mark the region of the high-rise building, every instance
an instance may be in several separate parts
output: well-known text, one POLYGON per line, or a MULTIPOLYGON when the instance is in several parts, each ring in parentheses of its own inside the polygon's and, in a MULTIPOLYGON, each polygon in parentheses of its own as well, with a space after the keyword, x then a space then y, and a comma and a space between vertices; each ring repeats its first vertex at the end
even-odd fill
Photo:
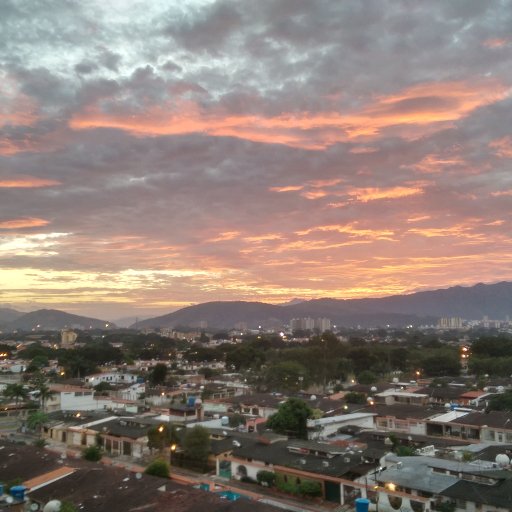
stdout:
POLYGON ((331 329, 331 323, 330 319, 326 318, 318 318, 316 319, 315 320, 315 329, 317 329, 321 332, 323 332, 327 331, 331 329))
POLYGON ((61 347, 67 349, 72 348, 78 336, 73 330, 68 329, 65 329, 61 330, 61 347))

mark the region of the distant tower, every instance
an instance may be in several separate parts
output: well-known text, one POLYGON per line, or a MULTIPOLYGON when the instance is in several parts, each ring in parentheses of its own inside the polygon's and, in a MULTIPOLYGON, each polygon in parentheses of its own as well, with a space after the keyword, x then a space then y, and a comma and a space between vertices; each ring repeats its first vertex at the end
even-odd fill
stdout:
POLYGON ((73 348, 76 340, 78 336, 73 330, 68 329, 64 329, 62 330, 61 331, 61 347, 67 349, 73 348))

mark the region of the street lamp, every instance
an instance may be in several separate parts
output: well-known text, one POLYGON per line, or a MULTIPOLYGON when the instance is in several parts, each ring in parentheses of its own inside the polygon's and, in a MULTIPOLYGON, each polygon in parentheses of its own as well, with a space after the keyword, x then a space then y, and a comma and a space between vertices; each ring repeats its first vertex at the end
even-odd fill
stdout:
POLYGON ((170 445, 169 462, 170 467, 172 464, 172 453, 176 451, 177 445, 174 443, 170 445))

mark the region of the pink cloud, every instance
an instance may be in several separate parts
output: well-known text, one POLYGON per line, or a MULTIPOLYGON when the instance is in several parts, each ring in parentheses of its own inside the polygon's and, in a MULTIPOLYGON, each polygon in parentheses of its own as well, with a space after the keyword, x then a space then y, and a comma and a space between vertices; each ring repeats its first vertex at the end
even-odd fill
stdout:
POLYGON ((29 176, 14 178, 0 179, 0 188, 37 188, 48 187, 60 185, 62 183, 56 180, 46 179, 37 178, 29 176))
POLYGON ((418 84, 393 95, 379 97, 360 109, 345 113, 331 112, 287 114, 271 117, 256 115, 230 115, 222 111, 208 110, 191 101, 185 101, 149 108, 141 112, 129 112, 121 114, 103 111, 99 105, 92 106, 74 116, 69 123, 72 129, 79 130, 104 127, 121 129, 140 137, 149 136, 203 133, 213 136, 229 136, 263 143, 280 144, 314 150, 322 150, 335 143, 361 139, 370 140, 380 137, 385 131, 390 130, 406 138, 416 137, 445 128, 480 107, 503 99, 507 93, 507 87, 495 80, 490 79, 476 82, 434 82, 418 84))
POLYGON ((29 228, 40 227, 48 225, 49 221, 39 218, 34 218, 30 217, 28 218, 24 218, 12 219, 4 221, 0 221, 0 229, 5 229, 9 230, 14 229, 29 228))

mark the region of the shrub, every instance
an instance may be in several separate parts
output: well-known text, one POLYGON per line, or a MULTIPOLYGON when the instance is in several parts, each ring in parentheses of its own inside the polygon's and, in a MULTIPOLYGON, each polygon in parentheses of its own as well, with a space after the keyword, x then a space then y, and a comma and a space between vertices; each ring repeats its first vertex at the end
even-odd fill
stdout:
POLYGON ((97 446, 91 446, 86 448, 85 448, 82 453, 82 457, 86 460, 95 462, 100 461, 102 457, 102 453, 100 448, 97 446))
POLYGON ((300 493, 306 496, 317 497, 322 495, 322 487, 320 483, 314 481, 304 480, 299 486, 300 493))
POLYGON ((277 481, 276 485, 279 490, 286 493, 291 494, 297 494, 298 490, 296 486, 291 483, 289 483, 282 481, 277 481))
POLYGON ((275 474, 273 472, 265 470, 260 470, 257 474, 257 480, 260 485, 262 485, 270 487, 274 486, 274 485, 276 478, 275 474))
POLYGON ((146 474, 161 477, 167 478, 170 476, 170 472, 169 465, 165 461, 161 459, 157 459, 148 465, 145 471, 146 474))
POLYGON ((47 445, 47 441, 44 439, 36 439, 33 444, 37 447, 39 448, 43 448, 47 445))

